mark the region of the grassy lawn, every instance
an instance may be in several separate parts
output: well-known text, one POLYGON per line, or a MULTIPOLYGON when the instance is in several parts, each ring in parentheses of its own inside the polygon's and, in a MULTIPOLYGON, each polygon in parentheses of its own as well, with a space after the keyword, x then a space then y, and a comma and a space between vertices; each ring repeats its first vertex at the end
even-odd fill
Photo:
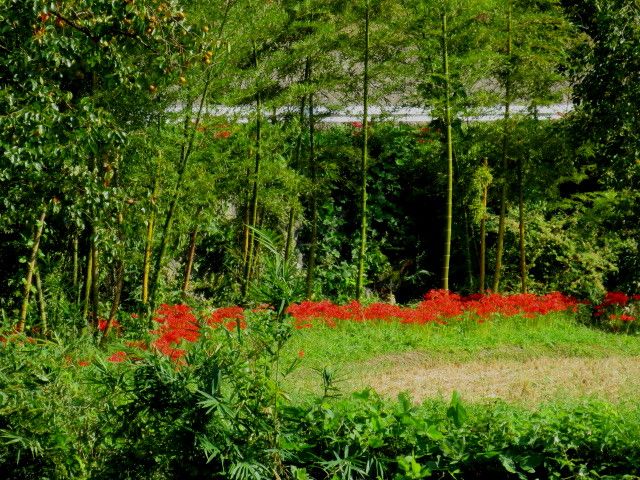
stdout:
POLYGON ((369 386, 388 397, 406 390, 417 400, 448 396, 454 388, 476 401, 498 398, 518 403, 538 404, 564 397, 593 397, 618 402, 630 400, 640 392, 640 337, 609 333, 579 324, 570 314, 557 313, 531 319, 520 317, 503 318, 497 317, 483 323, 467 320, 452 320, 447 325, 431 324, 420 326, 388 322, 339 322, 337 327, 332 328, 319 324, 311 328, 298 330, 287 346, 286 357, 292 359, 304 352, 300 367, 287 379, 287 389, 297 399, 322 392, 322 379, 319 372, 326 368, 333 374, 341 394, 369 386))

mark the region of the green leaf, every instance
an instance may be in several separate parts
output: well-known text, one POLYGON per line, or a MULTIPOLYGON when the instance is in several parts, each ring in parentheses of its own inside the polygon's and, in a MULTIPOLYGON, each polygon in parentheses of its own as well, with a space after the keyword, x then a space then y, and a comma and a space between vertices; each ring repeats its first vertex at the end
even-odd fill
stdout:
POLYGON ((465 422, 468 416, 466 410, 462 404, 461 399, 460 393, 454 390, 452 397, 449 408, 447 410, 447 417, 453 421, 456 427, 460 428, 465 422))

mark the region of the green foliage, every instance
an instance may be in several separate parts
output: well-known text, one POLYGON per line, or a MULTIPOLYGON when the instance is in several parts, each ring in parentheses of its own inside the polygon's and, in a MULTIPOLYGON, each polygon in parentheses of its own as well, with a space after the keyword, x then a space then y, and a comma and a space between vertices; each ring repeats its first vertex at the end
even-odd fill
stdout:
MULTIPOLYGON (((279 353, 292 333, 276 312, 262 311, 247 319, 247 330, 205 329, 199 340, 187 347, 187 356, 177 362, 161 354, 124 347, 132 354, 122 363, 104 362, 104 352, 95 351, 84 337, 75 342, 35 342, 24 336, 12 336, 0 344, 0 436, 0 466, 6 478, 158 478, 259 478, 292 475, 296 478, 425 478, 436 475, 476 475, 527 478, 552 478, 580 474, 618 478, 635 473, 639 467, 640 411, 634 406, 615 405, 594 401, 556 401, 532 411, 505 403, 469 404, 455 392, 450 402, 432 401, 416 406, 406 394, 391 403, 369 390, 335 400, 334 377, 326 368, 324 394, 293 403, 283 389, 283 382, 301 361, 279 353)), ((496 330, 483 332, 493 321, 468 331, 465 338, 496 339, 496 330)), ((560 321, 554 335, 565 334, 575 343, 580 326, 569 331, 560 321)), ((521 334, 530 343, 533 328, 521 334)), ((344 343, 346 332, 337 332, 344 343)), ((458 335, 455 326, 446 326, 458 335)), ((511 326, 502 330, 516 332, 511 326)))
POLYGON ((13 335, 0 342, 0 357, 2 366, 0 370, 0 463, 4 478, 10 479, 37 478, 87 478, 95 460, 92 454, 96 439, 93 434, 98 426, 99 410, 95 401, 95 393, 89 385, 80 381, 83 367, 78 366, 79 361, 88 361, 96 354, 86 337, 75 341, 39 341, 20 335, 13 335))

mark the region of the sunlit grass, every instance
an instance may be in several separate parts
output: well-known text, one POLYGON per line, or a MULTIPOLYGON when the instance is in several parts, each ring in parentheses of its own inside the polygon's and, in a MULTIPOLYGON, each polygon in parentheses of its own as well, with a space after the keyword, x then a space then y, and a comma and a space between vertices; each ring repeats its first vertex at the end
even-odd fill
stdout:
MULTIPOLYGON (((570 313, 555 313, 534 318, 514 317, 495 317, 482 323, 471 319, 451 320, 446 324, 408 325, 392 322, 339 322, 334 329, 319 323, 312 328, 297 330, 286 348, 285 356, 288 360, 303 355, 300 367, 286 382, 287 389, 296 397, 305 397, 322 391, 320 371, 326 368, 335 374, 338 388, 344 393, 363 386, 363 380, 386 375, 391 371, 417 365, 403 365, 403 363, 425 363, 442 366, 481 362, 497 364, 501 362, 525 362, 535 359, 605 359, 613 357, 640 357, 640 337, 609 333, 581 324, 570 313)), ((633 386, 625 395, 630 395, 636 390, 633 386)))

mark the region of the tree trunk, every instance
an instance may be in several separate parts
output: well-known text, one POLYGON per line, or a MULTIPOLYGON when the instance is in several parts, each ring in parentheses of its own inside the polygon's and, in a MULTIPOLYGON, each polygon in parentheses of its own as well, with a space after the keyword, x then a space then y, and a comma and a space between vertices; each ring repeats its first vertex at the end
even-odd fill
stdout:
POLYGON ((363 139, 361 157, 360 214, 360 242, 358 258, 358 268, 356 282, 356 300, 360 300, 362 296, 364 277, 367 231, 367 181, 368 159, 368 123, 369 81, 369 36, 370 4, 369 0, 365 0, 364 64, 363 81, 363 118, 362 127, 363 139))
POLYGON ((446 130, 447 152, 447 166, 448 170, 447 181, 447 193, 445 223, 445 235, 443 262, 442 289, 449 291, 449 275, 451 251, 452 227, 453 193, 453 149, 450 99, 450 82, 449 78, 447 28, 447 16, 445 11, 442 15, 442 42, 443 72, 445 83, 445 116, 446 130))
MULTIPOLYGON (((488 189, 488 184, 484 184, 482 192, 482 216, 480 226, 480 269, 479 290, 481 294, 485 294, 486 278, 486 231, 487 211, 488 189)), ((488 159, 484 158, 484 164, 485 168, 488 167, 488 159)))
POLYGON ((496 256, 495 272, 493 282, 493 290, 495 293, 499 292, 500 283, 502 271, 502 260, 504 249, 505 226, 507 195, 507 179, 509 138, 510 130, 509 126, 511 97, 511 71, 512 33, 512 0, 509 0, 508 9, 507 40, 507 55, 509 64, 506 75, 505 84, 505 96, 504 129, 502 152, 502 184, 500 202, 500 212, 496 256))
POLYGON ((36 266, 37 257, 39 249, 40 242, 44 228, 46 215, 46 204, 42 209, 40 217, 36 226, 30 257, 27 266, 27 275, 25 280, 25 284, 23 292, 23 298, 21 307, 19 320, 16 326, 16 332, 23 332, 25 326, 29 304, 29 300, 34 273, 36 266))

